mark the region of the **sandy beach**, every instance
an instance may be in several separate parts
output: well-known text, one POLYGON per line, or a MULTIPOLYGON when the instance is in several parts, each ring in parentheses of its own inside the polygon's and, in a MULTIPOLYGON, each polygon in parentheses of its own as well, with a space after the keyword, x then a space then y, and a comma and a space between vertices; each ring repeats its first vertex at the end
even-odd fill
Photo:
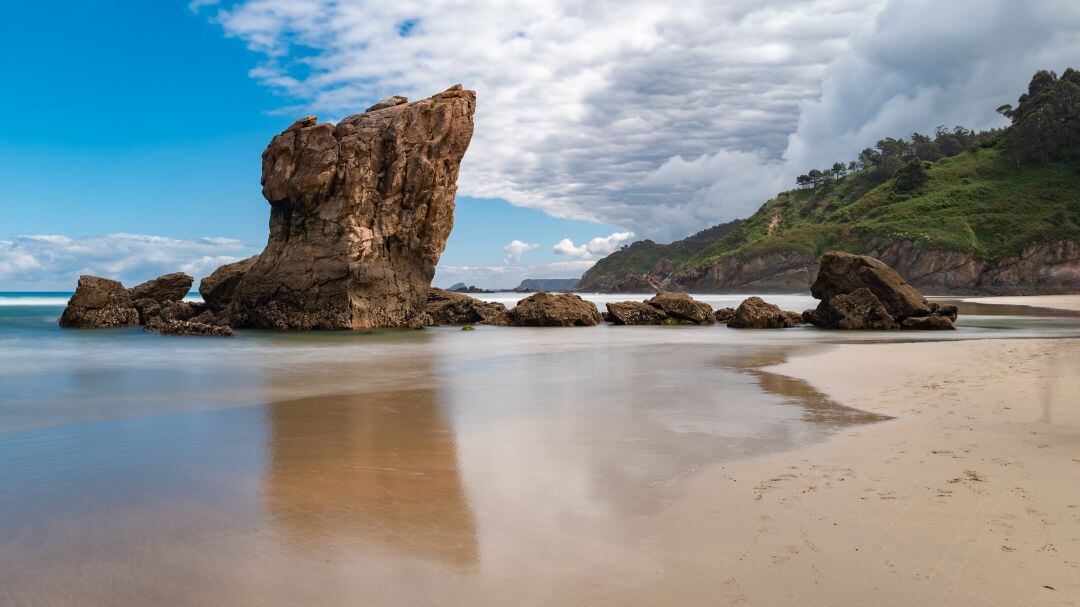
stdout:
POLYGON ((984 303, 1004 305, 1018 305, 1061 310, 1080 311, 1080 297, 1073 295, 1033 295, 1029 296, 1010 296, 965 298, 961 301, 976 303, 984 303))
POLYGON ((953 343, 843 345, 770 368, 771 372, 804 379, 842 404, 892 416, 896 419, 848 431, 814 446, 710 469, 689 480, 684 498, 667 513, 671 529, 661 548, 670 562, 646 596, 612 597, 609 603, 767 605, 1076 605, 1080 596, 1080 339, 1056 340, 987 340, 953 343), (705 578, 714 582, 706 586, 686 582, 705 578))

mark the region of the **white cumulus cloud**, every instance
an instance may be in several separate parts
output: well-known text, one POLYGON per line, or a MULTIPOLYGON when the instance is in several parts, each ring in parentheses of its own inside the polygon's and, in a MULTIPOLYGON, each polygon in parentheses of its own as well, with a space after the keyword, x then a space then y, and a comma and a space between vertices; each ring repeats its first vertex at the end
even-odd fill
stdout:
POLYGON ((0 241, 0 283, 10 290, 72 290, 81 274, 91 274, 119 280, 129 286, 169 272, 184 271, 199 279, 223 264, 238 260, 255 253, 251 246, 235 239, 212 237, 192 239, 181 239, 158 236, 120 233, 100 236, 77 238, 60 235, 23 235, 0 241))
POLYGON ((679 3, 637 0, 612 3, 571 0, 444 0, 385 2, 358 0, 237 0, 201 10, 262 57, 252 76, 296 101, 279 109, 291 114, 320 113, 324 119, 337 119, 392 94, 424 97, 459 82, 478 91, 476 130, 459 178, 461 194, 504 198, 517 205, 541 209, 554 216, 597 221, 628 228, 651 237, 680 237, 711 223, 741 215, 761 203, 760 194, 732 189, 709 190, 694 184, 648 182, 651 173, 674 157, 693 158, 722 151, 752 152, 766 159, 778 160, 798 119, 799 103, 817 97, 822 70, 846 47, 847 36, 870 23, 881 2, 858 0, 686 0, 679 3), (706 201, 701 211, 685 212, 691 198, 706 201))
POLYGON ((580 245, 575 245, 571 239, 565 237, 553 246, 553 252, 565 258, 591 259, 595 256, 605 256, 615 251, 621 243, 634 237, 635 233, 629 231, 614 233, 605 237, 595 237, 587 243, 580 245))
POLYGON ((504 262, 513 265, 520 264, 525 253, 531 250, 538 248, 540 244, 528 243, 515 239, 504 247, 505 255, 504 262))
MULTIPOLYGON (((993 109, 1016 98, 1037 68, 1063 69, 1080 55, 1080 4, 1071 1, 1019 2, 1012 0, 716 0, 593 2, 573 0, 406 0, 390 3, 371 0, 235 0, 213 3, 196 0, 194 7, 257 53, 260 62, 250 75, 289 98, 279 110, 292 115, 315 112, 334 120, 392 94, 424 97, 459 82, 478 91, 476 132, 460 173, 460 193, 480 197, 497 197, 559 217, 597 221, 659 240, 681 237, 711 224, 745 216, 807 169, 855 158, 858 150, 885 136, 903 136, 944 123, 980 128, 1002 124, 993 109)), ((569 257, 591 254, 572 244, 559 247, 569 257)))

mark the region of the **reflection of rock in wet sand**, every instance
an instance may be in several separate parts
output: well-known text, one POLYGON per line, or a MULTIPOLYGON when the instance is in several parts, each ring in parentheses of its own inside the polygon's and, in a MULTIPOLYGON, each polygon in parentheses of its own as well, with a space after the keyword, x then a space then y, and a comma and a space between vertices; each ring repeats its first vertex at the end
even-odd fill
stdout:
POLYGON ((328 548, 386 550, 399 554, 434 559, 457 566, 471 566, 477 562, 477 541, 473 517, 468 507, 458 467, 454 432, 441 410, 438 393, 431 389, 312 398, 271 404, 267 409, 271 428, 265 492, 266 505, 277 526, 295 542, 314 549, 328 548))
MULTIPOLYGON (((767 392, 793 400, 804 408, 804 419, 809 422, 833 425, 846 425, 887 420, 891 417, 868 412, 841 405, 832 400, 826 395, 816 390, 804 380, 758 370, 751 371, 758 379, 759 385, 767 392)), ((781 358, 772 364, 785 363, 785 358, 781 358)))
POLYGON ((815 389, 807 381, 761 370, 764 368, 778 365, 787 361, 790 354, 785 350, 757 352, 753 355, 744 355, 734 360, 718 359, 719 364, 730 366, 755 377, 759 386, 766 392, 783 398, 785 403, 796 404, 803 408, 803 419, 811 423, 835 426, 869 423, 891 419, 891 417, 868 412, 842 405, 815 389))

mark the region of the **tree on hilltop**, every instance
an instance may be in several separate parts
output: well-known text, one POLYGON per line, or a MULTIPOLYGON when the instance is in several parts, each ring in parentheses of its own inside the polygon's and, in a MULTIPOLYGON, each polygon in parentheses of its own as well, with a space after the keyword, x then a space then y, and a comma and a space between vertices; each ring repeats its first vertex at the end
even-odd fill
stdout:
POLYGON ((1027 91, 1019 97, 1016 107, 1005 103, 997 111, 1012 121, 1005 135, 1005 150, 1019 162, 1045 163, 1076 158, 1080 155, 1080 72, 1068 67, 1060 78, 1052 71, 1040 70, 1032 78, 1027 91))

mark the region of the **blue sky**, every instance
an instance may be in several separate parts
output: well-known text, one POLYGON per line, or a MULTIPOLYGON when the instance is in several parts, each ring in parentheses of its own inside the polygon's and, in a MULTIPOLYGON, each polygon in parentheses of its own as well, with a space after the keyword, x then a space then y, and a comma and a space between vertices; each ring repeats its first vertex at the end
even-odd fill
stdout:
POLYGON ((1080 5, 1060 2, 1021 3, 1010 0, 712 0, 592 2, 581 0, 62 0, 55 2, 7 2, 0 26, 0 206, 0 290, 69 289, 83 272, 134 282, 179 269, 201 277, 220 264, 260 251, 266 237, 267 209, 259 188, 260 155, 269 139, 301 115, 336 120, 393 94, 424 97, 458 82, 477 92, 476 129, 459 178, 457 223, 435 277, 437 286, 464 281, 487 287, 515 285, 523 277, 574 277, 609 251, 640 237, 668 242, 717 223, 747 216, 809 169, 851 159, 879 138, 931 131, 940 123, 980 129, 1004 124, 995 107, 1013 102, 1037 69, 1064 70, 1080 56, 1080 5))
MULTIPOLYGON (((271 137, 293 121, 295 112, 282 109, 298 102, 248 76, 259 60, 241 40, 224 36, 219 25, 188 8, 188 2, 107 0, 99 2, 24 3, 6 6, 0 48, 6 90, 15 94, 0 95, 0 200, 3 208, 0 241, 23 235, 62 235, 76 240, 119 233, 170 237, 179 241, 217 236, 242 242, 221 252, 235 258, 259 251, 266 240, 268 207, 260 192, 260 154, 271 137)), ((564 260, 551 249, 562 237, 580 241, 618 231, 616 227, 594 222, 557 219, 535 209, 516 207, 503 200, 459 196, 456 226, 440 265, 478 267, 503 265, 506 245, 515 238, 540 245, 526 254, 525 261, 537 265, 564 260)), ((33 276, 38 269, 0 276, 0 290, 67 288, 72 276, 66 267, 58 275, 33 276)), ((119 272, 134 280, 158 267, 132 264, 119 272)))

